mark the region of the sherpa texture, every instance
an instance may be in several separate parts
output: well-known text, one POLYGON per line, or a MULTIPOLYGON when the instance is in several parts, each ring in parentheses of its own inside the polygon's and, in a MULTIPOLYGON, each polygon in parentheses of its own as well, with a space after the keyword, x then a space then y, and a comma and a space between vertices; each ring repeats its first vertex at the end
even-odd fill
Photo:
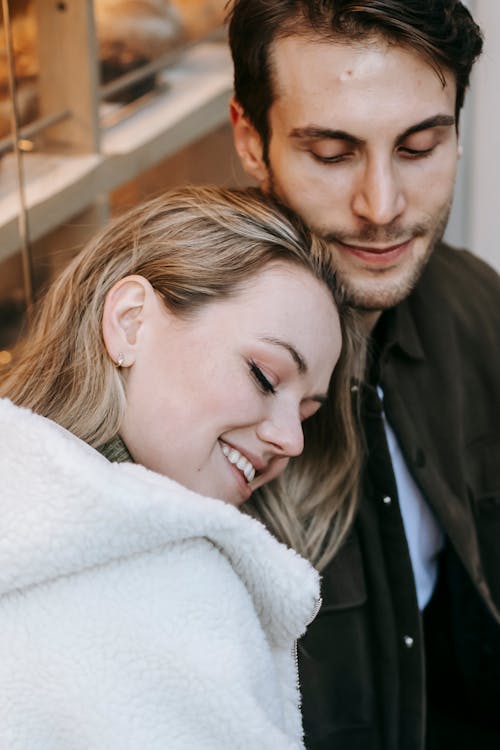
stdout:
POLYGON ((199 496, 168 479, 133 464, 110 464, 103 456, 49 420, 0 399, 0 747, 18 750, 293 750, 303 747, 293 643, 313 616, 319 595, 318 575, 308 563, 275 540, 262 525, 221 501, 199 496))

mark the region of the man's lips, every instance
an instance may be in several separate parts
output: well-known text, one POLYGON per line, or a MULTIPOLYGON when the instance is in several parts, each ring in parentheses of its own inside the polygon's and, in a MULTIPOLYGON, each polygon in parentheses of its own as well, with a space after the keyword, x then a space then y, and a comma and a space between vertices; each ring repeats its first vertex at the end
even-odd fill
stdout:
POLYGON ((336 244, 343 250, 357 257, 367 263, 379 266, 384 265, 388 265, 398 260, 410 247, 413 240, 411 239, 401 243, 388 246, 365 246, 361 245, 357 246, 337 241, 336 244))

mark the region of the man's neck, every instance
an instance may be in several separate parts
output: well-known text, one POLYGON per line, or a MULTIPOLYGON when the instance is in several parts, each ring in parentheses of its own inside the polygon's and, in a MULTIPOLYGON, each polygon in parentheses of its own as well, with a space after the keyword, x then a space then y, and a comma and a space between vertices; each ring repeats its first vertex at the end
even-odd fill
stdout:
POLYGON ((382 311, 378 310, 371 311, 364 311, 361 315, 361 323, 364 333, 368 336, 371 334, 374 328, 382 313, 382 311))

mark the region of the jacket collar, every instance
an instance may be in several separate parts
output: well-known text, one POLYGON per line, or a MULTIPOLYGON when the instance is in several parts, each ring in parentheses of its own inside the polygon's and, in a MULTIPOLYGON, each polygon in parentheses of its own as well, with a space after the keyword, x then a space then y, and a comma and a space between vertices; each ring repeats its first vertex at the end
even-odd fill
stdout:
POLYGON ((421 340, 411 309, 411 296, 397 306, 384 312, 376 325, 372 335, 374 340, 377 344, 382 355, 391 349, 396 348, 410 359, 417 360, 425 360, 425 355, 421 340))
POLYGON ((118 463, 123 463, 125 462, 134 463, 133 459, 127 447, 122 439, 119 435, 117 435, 96 450, 111 462, 118 463))

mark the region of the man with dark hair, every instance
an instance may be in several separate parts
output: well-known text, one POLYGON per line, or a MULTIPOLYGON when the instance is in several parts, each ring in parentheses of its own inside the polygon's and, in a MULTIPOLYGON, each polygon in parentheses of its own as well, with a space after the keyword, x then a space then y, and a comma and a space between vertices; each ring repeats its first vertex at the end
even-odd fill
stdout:
POLYGON ((458 123, 472 66, 482 48, 482 35, 466 7, 458 0, 233 0, 229 31, 235 70, 235 96, 231 104, 235 144, 245 169, 263 188, 293 209, 327 242, 346 296, 362 313, 370 339, 370 354, 365 383, 353 387, 353 398, 359 398, 367 450, 363 491, 352 533, 323 573, 323 607, 298 648, 306 744, 309 750, 495 750, 500 749, 500 280, 493 270, 470 253, 449 248, 440 241, 448 219, 459 152, 458 123))

